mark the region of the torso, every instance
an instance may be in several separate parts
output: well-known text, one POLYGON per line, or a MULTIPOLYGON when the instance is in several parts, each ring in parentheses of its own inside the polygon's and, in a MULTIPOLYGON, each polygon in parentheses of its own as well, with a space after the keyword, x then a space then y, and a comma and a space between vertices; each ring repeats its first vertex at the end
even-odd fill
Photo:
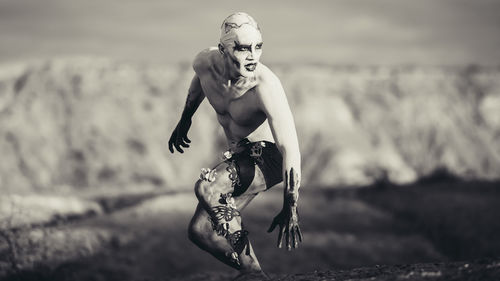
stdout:
POLYGON ((247 138, 252 141, 262 140, 273 141, 266 115, 260 108, 260 103, 258 95, 258 86, 260 81, 259 74, 259 68, 265 67, 260 62, 255 71, 256 74, 254 79, 243 80, 231 83, 223 77, 223 60, 216 48, 211 48, 200 53, 195 62, 195 71, 200 80, 201 85, 207 99, 217 114, 218 121, 223 128, 229 145, 236 143, 242 139, 247 138))

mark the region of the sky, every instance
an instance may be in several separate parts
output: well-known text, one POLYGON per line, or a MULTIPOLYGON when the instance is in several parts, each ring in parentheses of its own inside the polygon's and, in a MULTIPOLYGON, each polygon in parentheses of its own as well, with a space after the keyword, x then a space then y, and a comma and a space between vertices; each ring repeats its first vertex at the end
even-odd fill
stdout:
POLYGON ((198 51, 210 46, 217 46, 220 24, 225 17, 234 11, 246 11, 258 21, 263 33, 264 43, 262 61, 276 63, 304 63, 374 65, 414 64, 421 65, 456 65, 474 63, 489 65, 500 65, 500 0, 314 0, 306 1, 290 0, 214 1, 192 0, 177 1, 157 0, 0 0, 0 63, 51 58, 61 56, 97 56, 159 64, 191 61, 198 51))

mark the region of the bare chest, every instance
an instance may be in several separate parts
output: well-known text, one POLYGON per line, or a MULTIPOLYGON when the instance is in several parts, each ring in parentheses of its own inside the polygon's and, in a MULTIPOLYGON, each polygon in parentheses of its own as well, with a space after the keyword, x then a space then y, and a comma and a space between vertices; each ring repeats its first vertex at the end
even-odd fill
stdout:
POLYGON ((250 84, 241 86, 226 84, 220 81, 206 78, 207 79, 200 78, 200 80, 203 90, 208 101, 220 117, 229 118, 234 122, 241 126, 250 125, 260 118, 263 113, 260 111, 257 95, 254 88, 255 84, 250 84))

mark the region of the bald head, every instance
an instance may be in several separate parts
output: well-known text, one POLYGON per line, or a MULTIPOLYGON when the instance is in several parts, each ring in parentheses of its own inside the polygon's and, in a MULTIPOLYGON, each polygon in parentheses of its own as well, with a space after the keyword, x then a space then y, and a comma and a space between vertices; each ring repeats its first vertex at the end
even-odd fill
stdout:
POLYGON ((260 57, 262 53, 262 36, 258 24, 252 17, 245 13, 239 12, 230 15, 222 22, 219 50, 223 57, 229 70, 231 77, 248 77, 252 76, 259 62, 260 57))
POLYGON ((237 12, 228 16, 223 22, 221 26, 220 43, 227 47, 233 45, 238 38, 240 36, 261 37, 260 29, 256 21, 249 15, 245 13, 241 12, 237 12))

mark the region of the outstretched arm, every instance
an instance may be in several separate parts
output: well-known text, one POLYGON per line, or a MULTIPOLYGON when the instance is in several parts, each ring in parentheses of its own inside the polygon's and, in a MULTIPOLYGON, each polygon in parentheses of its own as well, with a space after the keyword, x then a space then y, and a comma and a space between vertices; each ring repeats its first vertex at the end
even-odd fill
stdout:
POLYGON ((273 73, 264 84, 259 85, 259 90, 262 103, 262 107, 267 116, 273 136, 279 149, 283 156, 283 177, 285 185, 284 193, 283 208, 281 212, 276 216, 271 225, 269 232, 272 232, 276 226, 279 226, 278 247, 282 246, 283 236, 285 239, 287 249, 296 248, 302 240, 302 236, 299 228, 297 206, 299 195, 301 172, 301 160, 298 141, 293 117, 285 94, 280 81, 273 73))
POLYGON ((174 146, 180 153, 184 153, 182 147, 188 148, 191 141, 187 136, 187 134, 191 125, 192 121, 191 122, 192 117, 205 97, 198 77, 196 73, 192 80, 189 88, 185 106, 180 119, 170 138, 168 143, 170 152, 174 154, 174 146))

